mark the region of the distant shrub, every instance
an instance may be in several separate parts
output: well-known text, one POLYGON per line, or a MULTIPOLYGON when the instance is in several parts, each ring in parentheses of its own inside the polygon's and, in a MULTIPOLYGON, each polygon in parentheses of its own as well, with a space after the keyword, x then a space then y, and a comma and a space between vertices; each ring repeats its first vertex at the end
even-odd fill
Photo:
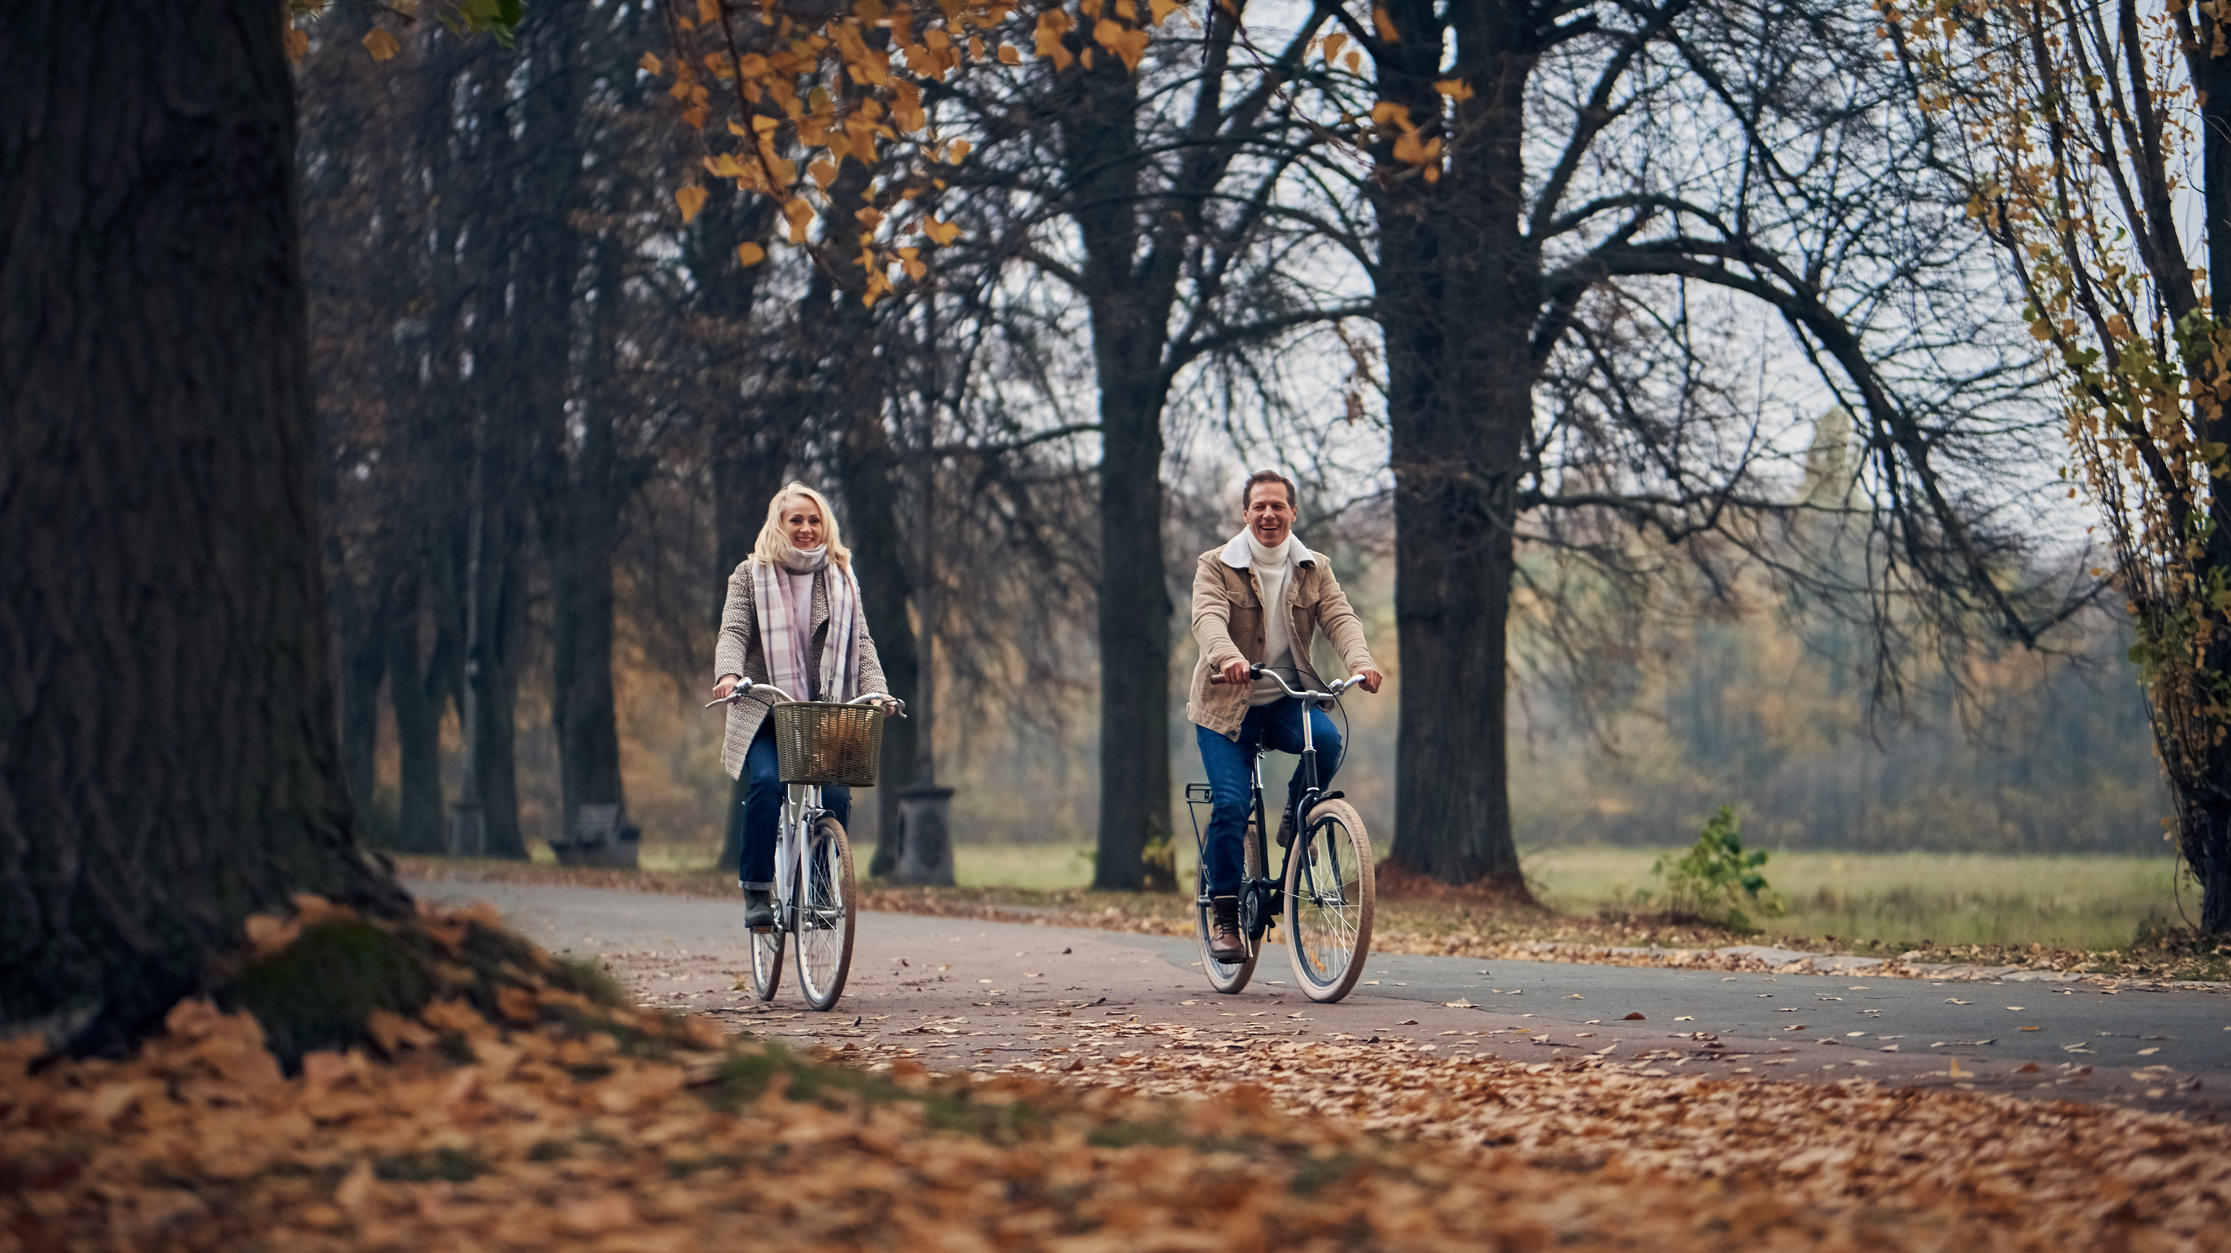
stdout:
POLYGON ((1785 903, 1770 887, 1760 869, 1770 856, 1765 850, 1744 850, 1738 821, 1729 806, 1722 805, 1701 831, 1695 844, 1676 859, 1670 853, 1657 858, 1651 873, 1664 882, 1662 904, 1671 913, 1691 915, 1736 931, 1748 932, 1756 929, 1747 908, 1762 917, 1779 917, 1785 912, 1785 903))

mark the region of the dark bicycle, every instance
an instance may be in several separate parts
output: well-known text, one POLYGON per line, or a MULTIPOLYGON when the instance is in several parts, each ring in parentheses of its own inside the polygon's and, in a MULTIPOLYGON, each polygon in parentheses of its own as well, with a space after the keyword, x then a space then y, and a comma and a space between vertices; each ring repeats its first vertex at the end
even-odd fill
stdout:
MULTIPOLYGON (((1202 965, 1214 990, 1236 994, 1250 981, 1266 934, 1282 913, 1286 921, 1289 956, 1297 982, 1313 1002, 1336 1002, 1349 993, 1360 976, 1368 953, 1375 906, 1373 858, 1369 838, 1359 814, 1339 793, 1322 790, 1310 718, 1304 715, 1296 834, 1276 877, 1267 876, 1267 812, 1262 777, 1263 742, 1256 743, 1244 844, 1243 882, 1239 894, 1239 920, 1249 955, 1239 963, 1220 962, 1210 954, 1211 904, 1207 888, 1204 810, 1212 798, 1207 783, 1189 783, 1186 790, 1200 855, 1196 913, 1202 965)), ((1298 691, 1260 664, 1250 668, 1251 679, 1270 674, 1288 694, 1311 708, 1330 708, 1362 678, 1351 677, 1321 691, 1298 691)))

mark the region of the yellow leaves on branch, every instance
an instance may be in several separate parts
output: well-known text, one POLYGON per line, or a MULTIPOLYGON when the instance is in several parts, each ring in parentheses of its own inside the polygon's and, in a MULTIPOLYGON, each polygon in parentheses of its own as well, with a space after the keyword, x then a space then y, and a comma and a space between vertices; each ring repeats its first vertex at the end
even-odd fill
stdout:
POLYGON ((393 58, 400 52, 400 43, 394 34, 383 28, 374 28, 363 37, 363 45, 374 61, 383 62, 393 58))
POLYGON ((1136 72, 1143 56, 1149 37, 1148 32, 1133 26, 1129 26, 1110 18, 1102 18, 1094 25, 1093 36, 1095 42, 1115 53, 1123 62, 1128 71, 1136 72))
MULTIPOLYGON (((937 167, 962 162, 972 150, 969 139, 937 137, 924 91, 966 63, 1020 67, 1027 54, 995 36, 1016 14, 1018 0, 853 0, 823 18, 802 21, 768 0, 696 0, 694 17, 673 13, 671 54, 644 53, 637 64, 644 73, 665 79, 682 121, 705 136, 707 148, 700 161, 705 174, 780 204, 788 242, 825 247, 856 237, 863 250, 865 296, 871 303, 901 281, 921 281, 930 269, 914 252, 887 242, 912 230, 942 247, 958 238, 959 227, 922 211, 945 186, 937 167), (831 212, 846 218, 841 230, 816 237, 814 224, 831 212), (729 114, 724 127, 707 131, 715 110, 729 114), (720 128, 733 138, 733 148, 712 141, 720 128), (847 161, 860 163, 862 177, 845 177, 847 161)), ((1111 55, 1130 73, 1141 68, 1155 28, 1184 9, 1183 0, 1068 0, 1035 14, 1032 51, 1057 72, 1092 67, 1094 54, 1111 55)), ((689 187, 675 193, 686 224, 705 204, 704 188, 689 187)), ((738 250, 741 264, 762 264, 766 252, 738 250)))
POLYGON ((1056 70, 1065 70, 1075 58, 1065 45, 1064 37, 1074 24, 1066 9, 1054 8, 1042 12, 1038 17, 1035 28, 1035 49, 1038 56, 1052 61, 1056 70))

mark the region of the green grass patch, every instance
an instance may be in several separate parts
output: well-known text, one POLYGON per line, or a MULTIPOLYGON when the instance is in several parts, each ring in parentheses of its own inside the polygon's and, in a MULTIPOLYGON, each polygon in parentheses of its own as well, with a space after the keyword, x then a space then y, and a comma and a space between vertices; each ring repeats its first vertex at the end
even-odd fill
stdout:
MULTIPOLYGON (((2103 950, 2129 947, 2143 926, 2157 929, 2178 916, 2176 864, 2170 857, 1916 853, 1858 853, 1807 850, 1772 853, 1761 871, 1789 906, 1784 917, 1759 920, 1762 938, 1834 937, 1879 947, 1945 949, 1969 945, 2103 950)), ((1659 887, 1649 869, 1662 850, 1617 848, 1543 849, 1523 858, 1535 893, 1550 907, 1572 913, 1634 907, 1637 892, 1659 887)), ((2197 899, 2187 886, 2184 907, 2196 910, 2197 899)))

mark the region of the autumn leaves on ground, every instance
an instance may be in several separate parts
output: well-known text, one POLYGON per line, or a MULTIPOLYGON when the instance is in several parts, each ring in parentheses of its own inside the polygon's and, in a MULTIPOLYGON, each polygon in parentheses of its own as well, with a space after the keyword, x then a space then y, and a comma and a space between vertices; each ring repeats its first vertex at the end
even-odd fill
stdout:
POLYGON ((209 999, 186 1001, 131 1059, 51 1061, 25 1039, 0 1046, 0 1251, 79 1248, 308 1249, 845 1247, 1090 1248, 2185 1248, 2223 1228, 2231 1186, 2231 1132, 2167 1116, 1958 1093, 1646 1076, 1578 1060, 1552 1064, 1436 1057, 1409 1044, 1274 1042, 1147 1063, 1122 1059, 1045 1078, 938 1076, 903 1063, 875 1072, 723 1035, 708 1023, 631 1008, 598 972, 550 960, 477 914, 374 921, 304 898, 297 916, 253 923, 240 967, 209 999))

